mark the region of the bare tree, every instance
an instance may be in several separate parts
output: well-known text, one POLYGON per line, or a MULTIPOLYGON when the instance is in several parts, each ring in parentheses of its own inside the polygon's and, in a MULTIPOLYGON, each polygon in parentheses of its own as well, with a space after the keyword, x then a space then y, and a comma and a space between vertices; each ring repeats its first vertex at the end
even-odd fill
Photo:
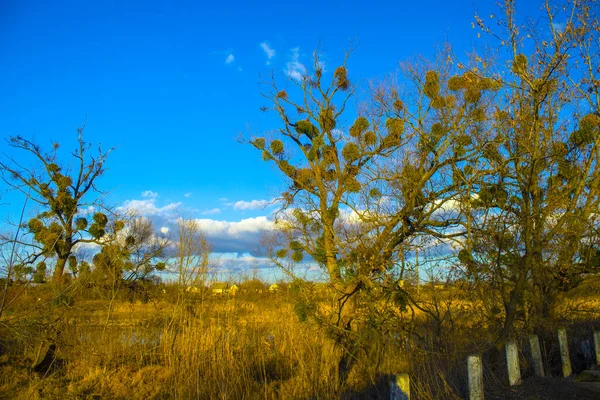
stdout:
POLYGON ((209 272, 211 247, 207 240, 206 236, 201 229, 197 220, 179 218, 177 222, 177 244, 175 256, 175 263, 179 286, 180 289, 186 289, 191 286, 196 287, 200 286, 203 291, 209 272))

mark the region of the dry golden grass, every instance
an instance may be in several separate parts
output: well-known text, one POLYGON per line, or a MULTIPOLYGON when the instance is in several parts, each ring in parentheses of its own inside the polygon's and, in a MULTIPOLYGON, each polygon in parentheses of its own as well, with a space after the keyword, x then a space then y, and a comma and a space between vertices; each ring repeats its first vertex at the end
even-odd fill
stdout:
MULTIPOLYGON (((178 307, 166 298, 158 297, 149 303, 114 301, 109 308, 105 300, 76 300, 72 306, 51 306, 49 299, 35 300, 36 308, 29 309, 34 296, 25 295, 20 305, 26 314, 0 331, 4 345, 0 373, 0 398, 99 398, 148 399, 171 398, 228 399, 276 399, 337 398, 342 390, 352 390, 338 387, 336 370, 337 350, 315 325, 299 322, 290 303, 284 297, 265 295, 252 301, 240 298, 212 297, 202 301, 195 299, 178 307), (45 376, 32 372, 30 367, 40 360, 51 342, 56 342, 58 363, 45 376)), ((364 366, 350 381, 358 390, 374 383, 376 371, 364 366)))
MULTIPOLYGON (((158 289, 149 302, 129 301, 127 296, 108 297, 94 296, 84 290, 72 292, 73 302, 57 303, 51 289, 41 287, 25 291, 0 322, 0 398, 53 399, 164 399, 168 398, 229 399, 297 399, 382 398, 385 394, 385 375, 404 372, 410 372, 413 395, 421 399, 456 398, 465 391, 464 361, 469 353, 484 345, 490 328, 483 304, 454 289, 419 292, 419 302, 435 312, 436 317, 420 310, 408 311, 401 316, 412 323, 411 333, 399 330, 396 338, 369 346, 359 357, 345 385, 341 388, 337 380, 337 363, 340 353, 319 327, 309 322, 300 322, 294 311, 292 300, 282 293, 238 297, 194 295, 183 302, 177 292, 164 294, 158 289), (32 369, 43 357, 51 342, 57 344, 56 362, 46 373, 35 373, 32 369)), ((555 312, 563 320, 598 320, 600 313, 596 284, 559 299, 555 312)))

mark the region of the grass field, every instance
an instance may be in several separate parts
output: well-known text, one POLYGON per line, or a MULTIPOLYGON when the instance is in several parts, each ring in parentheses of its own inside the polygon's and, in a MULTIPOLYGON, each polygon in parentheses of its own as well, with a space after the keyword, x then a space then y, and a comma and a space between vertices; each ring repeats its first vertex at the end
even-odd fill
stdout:
MULTIPOLYGON (((464 394, 466 379, 464 360, 469 353, 485 347, 488 325, 481 305, 458 293, 456 289, 430 290, 422 287, 420 294, 422 303, 437 311, 436 318, 419 310, 407 310, 404 315, 411 323, 413 337, 424 340, 409 340, 405 331, 369 347, 360 354, 347 382, 340 386, 335 368, 340 351, 315 323, 300 321, 294 310, 294 304, 287 292, 241 293, 235 296, 187 293, 175 287, 155 288, 149 296, 129 296, 125 292, 112 296, 74 286, 69 294, 57 299, 50 286, 25 289, 0 321, 0 398, 71 398, 160 399, 164 398, 235 399, 294 399, 385 398, 388 374, 410 372, 416 398, 458 398, 464 394), (51 365, 39 367, 51 344, 56 345, 51 365)), ((556 312, 573 323, 595 324, 600 316, 600 304, 596 286, 592 285, 562 299, 556 312)))

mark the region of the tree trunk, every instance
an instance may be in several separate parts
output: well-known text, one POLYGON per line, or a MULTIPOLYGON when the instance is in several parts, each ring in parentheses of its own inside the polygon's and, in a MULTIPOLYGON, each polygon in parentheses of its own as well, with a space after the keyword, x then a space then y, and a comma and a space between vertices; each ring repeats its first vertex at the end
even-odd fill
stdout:
POLYGON ((347 283, 339 280, 337 291, 344 294, 338 301, 338 312, 339 318, 336 324, 336 328, 339 332, 335 339, 336 345, 340 348, 341 353, 338 365, 338 380, 340 387, 344 386, 352 369, 356 362, 357 348, 358 329, 353 323, 356 317, 358 305, 357 298, 362 288, 361 281, 355 281, 347 283))
POLYGON ((514 324, 516 317, 519 302, 522 298, 526 281, 527 271, 521 271, 516 283, 510 295, 509 303, 505 305, 505 312, 506 314, 504 323, 497 342, 500 345, 507 341, 514 329, 514 324))
POLYGON ((57 284, 61 284, 63 280, 64 270, 67 261, 67 257, 59 257, 57 260, 53 276, 53 282, 57 284))
POLYGON ((536 328, 541 325, 544 321, 548 321, 552 319, 552 307, 554 300, 554 291, 550 284, 541 283, 539 287, 539 295, 535 297, 537 302, 535 309, 536 309, 537 319, 534 324, 536 328))

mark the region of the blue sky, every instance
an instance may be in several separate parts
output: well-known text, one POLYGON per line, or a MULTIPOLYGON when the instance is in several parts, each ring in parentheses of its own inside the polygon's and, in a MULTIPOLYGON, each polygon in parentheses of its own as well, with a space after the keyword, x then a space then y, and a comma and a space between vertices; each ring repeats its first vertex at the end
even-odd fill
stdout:
MULTIPOLYGON (((445 39, 453 43, 458 56, 464 56, 480 40, 471 25, 475 8, 484 16, 495 13, 494 0, 406 1, 201 2, 137 1, 53 1, 3 0, 0 7, 0 136, 23 135, 45 145, 57 140, 67 150, 75 147, 76 129, 87 119, 85 140, 115 148, 99 186, 110 191, 105 201, 113 206, 135 208, 156 220, 157 226, 166 226, 178 215, 201 219, 218 252, 241 255, 256 252, 261 226, 269 228, 269 218, 275 207, 263 207, 283 186, 280 176, 250 146, 238 143, 238 136, 258 135, 278 127, 275 117, 258 111, 265 104, 257 82, 273 72, 281 80, 292 71, 309 64, 312 51, 320 44, 324 52, 323 61, 333 70, 352 43, 359 43, 349 62, 350 77, 360 86, 370 79, 383 78, 397 71, 399 62, 420 54, 430 58, 445 39)), ((15 213, 18 197, 4 194, 0 218, 15 213)), ((0 151, 11 152, 3 142, 0 151)))

